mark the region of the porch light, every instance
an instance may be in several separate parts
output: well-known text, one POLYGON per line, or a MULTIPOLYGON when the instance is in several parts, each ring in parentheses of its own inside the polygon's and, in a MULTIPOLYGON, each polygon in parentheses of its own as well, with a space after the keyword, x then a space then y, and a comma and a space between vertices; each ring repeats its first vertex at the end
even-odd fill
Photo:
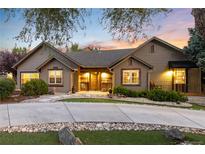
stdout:
POLYGON ((107 78, 108 74, 103 72, 101 75, 102 78, 107 78))
POLYGON ((89 72, 88 72, 83 75, 88 78, 89 76, 89 72))
POLYGON ((170 71, 167 71, 166 75, 168 76, 172 76, 173 75, 173 71, 172 70, 168 70, 170 71))

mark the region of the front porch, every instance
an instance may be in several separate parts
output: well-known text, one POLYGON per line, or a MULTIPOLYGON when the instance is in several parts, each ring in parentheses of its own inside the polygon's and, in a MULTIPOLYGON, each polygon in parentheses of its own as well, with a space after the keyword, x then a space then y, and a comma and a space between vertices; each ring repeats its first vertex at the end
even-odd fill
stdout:
POLYGON ((97 68, 91 69, 93 68, 86 69, 84 68, 80 68, 78 71, 78 91, 82 92, 85 91, 92 91, 92 94, 95 91, 100 91, 105 92, 112 88, 112 72, 110 71, 106 68, 97 68))

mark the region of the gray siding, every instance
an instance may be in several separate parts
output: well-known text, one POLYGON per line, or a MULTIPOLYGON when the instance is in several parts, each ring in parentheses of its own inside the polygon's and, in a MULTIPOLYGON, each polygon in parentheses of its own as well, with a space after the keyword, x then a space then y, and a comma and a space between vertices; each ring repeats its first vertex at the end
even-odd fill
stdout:
POLYGON ((63 71, 63 82, 62 87, 60 86, 55 87, 53 86, 49 86, 49 89, 53 91, 58 92, 69 93, 67 92, 71 91, 73 85, 72 80, 72 70, 71 70, 56 60, 54 60, 52 61, 43 67, 40 72, 40 78, 46 82, 47 84, 48 82, 48 76, 49 72, 48 74, 49 69, 58 68, 58 69, 62 69, 63 71))
MULTIPOLYGON (((17 68, 17 88, 20 88, 20 73, 22 72, 26 72, 37 71, 36 68, 47 60, 51 57, 57 57, 64 60, 64 64, 66 61, 66 64, 74 68, 78 68, 76 67, 78 66, 71 61, 67 59, 62 55, 55 51, 51 48, 45 45, 44 46, 35 51, 32 55, 22 62, 17 68)), ((41 77, 41 74, 40 75, 41 77)))
POLYGON ((140 69, 140 76, 141 80, 140 81, 140 85, 123 85, 125 87, 132 90, 138 90, 136 91, 143 90, 147 90, 148 87, 147 82, 148 78, 147 80, 148 71, 149 69, 144 65, 139 62, 138 62, 134 60, 133 59, 132 65, 129 64, 129 60, 127 60, 123 62, 116 66, 113 70, 113 78, 114 84, 112 85, 117 86, 119 86, 123 84, 121 84, 122 74, 122 69, 140 69))
MULTIPOLYGON (((173 49, 155 41, 152 41, 142 48, 136 51, 134 54, 137 57, 152 65, 153 66, 153 70, 150 74, 150 81, 155 83, 155 85, 157 85, 161 86, 165 89, 167 90, 171 90, 172 88, 172 77, 168 72, 169 68, 168 67, 168 61, 187 60, 187 57, 183 54, 173 49), (154 45, 154 53, 151 53, 151 46, 154 45)), ((200 78, 199 74, 196 74, 195 77, 196 78, 200 79, 200 78)), ((191 86, 200 86, 200 84, 198 82, 194 85, 191 86)))

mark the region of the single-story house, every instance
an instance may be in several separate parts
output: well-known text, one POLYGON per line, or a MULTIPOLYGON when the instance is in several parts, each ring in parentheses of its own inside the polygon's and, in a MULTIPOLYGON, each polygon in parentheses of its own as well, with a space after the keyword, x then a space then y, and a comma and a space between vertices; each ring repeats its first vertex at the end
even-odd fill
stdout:
POLYGON ((133 90, 148 90, 154 86, 158 86, 166 90, 173 90, 191 93, 201 93, 202 89, 202 74, 200 69, 193 62, 189 61, 188 57, 183 53, 181 49, 156 37, 153 37, 136 48, 114 50, 96 51, 84 51, 63 53, 48 43, 44 42, 41 43, 27 54, 26 56, 13 66, 17 71, 17 87, 20 88, 23 84, 32 79, 41 79, 48 83, 50 89, 53 89, 57 92, 70 92, 73 88, 77 91, 106 91, 110 88, 120 85, 133 90))

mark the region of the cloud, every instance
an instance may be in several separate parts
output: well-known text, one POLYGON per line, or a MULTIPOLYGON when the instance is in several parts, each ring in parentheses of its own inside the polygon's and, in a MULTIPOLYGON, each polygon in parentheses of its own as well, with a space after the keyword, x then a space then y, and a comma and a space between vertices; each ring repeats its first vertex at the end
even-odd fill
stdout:
POLYGON ((144 41, 143 40, 135 41, 136 42, 131 42, 120 40, 111 40, 107 41, 102 41, 96 42, 92 42, 82 47, 85 48, 89 46, 94 46, 100 48, 102 50, 120 49, 127 48, 135 48, 140 44, 144 41))

